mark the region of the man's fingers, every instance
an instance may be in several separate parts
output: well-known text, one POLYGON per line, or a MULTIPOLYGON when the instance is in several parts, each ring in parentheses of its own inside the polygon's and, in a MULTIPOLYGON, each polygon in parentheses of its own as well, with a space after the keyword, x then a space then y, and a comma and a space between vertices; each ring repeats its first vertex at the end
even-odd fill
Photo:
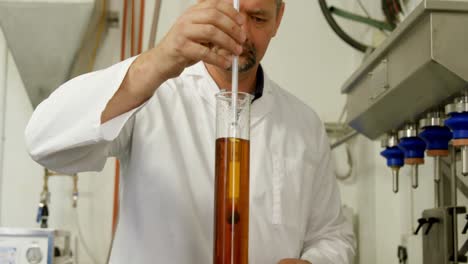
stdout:
POLYGON ((232 54, 239 55, 242 53, 242 46, 235 41, 228 35, 216 27, 212 25, 193 25, 189 28, 191 29, 187 28, 185 33, 188 38, 193 41, 200 43, 211 43, 232 53, 232 54))
POLYGON ((216 4, 216 8, 228 16, 239 25, 241 25, 245 23, 245 17, 243 16, 235 9, 234 8, 232 4, 222 1, 218 1, 216 4))
POLYGON ((227 69, 232 63, 232 59, 216 53, 215 49, 199 44, 195 42, 187 42, 184 48, 184 56, 195 62, 197 62, 201 60, 209 64, 215 65, 221 68, 227 69))
POLYGON ((234 21, 223 13, 216 9, 202 9, 193 12, 190 18, 194 24, 203 24, 214 25, 222 31, 230 36, 236 41, 241 44, 245 41, 246 37, 245 33, 242 30, 241 26, 234 21))
POLYGON ((208 9, 213 8, 218 10, 222 12, 229 17, 234 21, 236 21, 239 25, 243 24, 245 19, 242 17, 236 9, 234 9, 233 5, 229 3, 224 1, 214 0, 205 0, 200 4, 195 6, 194 8, 197 9, 208 9))

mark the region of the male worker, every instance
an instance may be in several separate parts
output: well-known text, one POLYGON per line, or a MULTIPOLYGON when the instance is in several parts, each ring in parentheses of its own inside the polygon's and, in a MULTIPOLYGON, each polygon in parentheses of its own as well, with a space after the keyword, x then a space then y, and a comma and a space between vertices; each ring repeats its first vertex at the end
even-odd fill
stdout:
POLYGON ((161 42, 153 49, 104 70, 83 75, 64 84, 36 109, 26 130, 27 143, 32 157, 47 168, 64 172, 101 171, 108 156, 116 156, 120 159, 122 168, 120 202, 120 216, 109 262, 116 264, 138 263, 212 264, 213 240, 215 120, 215 94, 222 88, 231 88, 231 55, 240 55, 239 91, 251 93, 256 97, 251 110, 251 167, 249 264, 350 264, 354 254, 354 237, 341 215, 339 191, 332 170, 329 147, 323 126, 315 113, 297 99, 280 88, 264 74, 259 64, 279 27, 285 7, 281 0, 241 0, 240 13, 236 12, 229 0, 205 0, 197 3, 183 14, 161 42))

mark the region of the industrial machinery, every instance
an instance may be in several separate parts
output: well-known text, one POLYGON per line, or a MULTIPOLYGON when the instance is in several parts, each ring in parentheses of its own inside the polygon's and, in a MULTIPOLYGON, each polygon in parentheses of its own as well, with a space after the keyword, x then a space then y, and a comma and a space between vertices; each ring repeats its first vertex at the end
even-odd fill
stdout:
POLYGON ((51 229, 34 229, 12 228, 0 228, 0 263, 4 264, 74 264, 71 247, 71 236, 69 232, 51 229))
POLYGON ((96 41, 99 37, 100 22, 102 14, 106 14, 105 1, 70 1, 66 0, 44 1, 38 1, 28 0, 20 1, 0 0, 0 25, 19 72, 29 98, 34 108, 43 100, 49 96, 60 85, 71 78, 92 70, 88 67, 93 64, 93 54, 96 48, 96 41))
MULTIPOLYGON (((424 154, 434 158, 434 207, 423 211, 414 235, 421 235, 423 247, 423 264, 467 263, 468 241, 459 246, 459 236, 467 232, 468 222, 460 233, 458 222, 461 215, 466 214, 466 205, 457 205, 457 192, 468 197, 467 188, 460 178, 468 175, 468 54, 468 2, 448 0, 423 0, 417 8, 403 21, 394 30, 381 46, 375 49, 356 72, 347 80, 342 89, 343 93, 347 94, 347 124, 370 139, 376 139, 383 136, 382 145, 384 149, 382 153, 393 173, 393 191, 398 192, 398 171, 404 164, 412 167, 412 188, 418 187, 418 166, 424 164, 424 154), (457 172, 458 159, 461 163, 461 171, 457 172)), ((405 260, 406 252, 398 250, 400 263, 405 260)))

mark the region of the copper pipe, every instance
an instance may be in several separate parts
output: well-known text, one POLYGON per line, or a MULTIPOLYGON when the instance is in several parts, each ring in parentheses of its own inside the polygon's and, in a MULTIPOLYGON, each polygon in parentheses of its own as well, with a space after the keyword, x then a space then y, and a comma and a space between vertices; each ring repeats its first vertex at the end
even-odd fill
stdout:
POLYGON ((155 7, 154 11, 153 18, 150 35, 148 49, 150 49, 154 48, 156 39, 158 25, 160 12, 161 2, 161 0, 155 0, 155 7))
POLYGON ((126 56, 126 37, 127 19, 127 5, 128 1, 126 0, 124 0, 123 3, 123 17, 122 28, 121 47, 121 55, 120 53, 121 60, 124 60, 126 56))
POLYGON ((140 0, 140 11, 139 24, 140 22, 139 29, 139 34, 138 45, 138 49, 137 54, 140 54, 142 51, 143 42, 144 26, 144 22, 145 4, 145 0, 140 0))
POLYGON ((131 49, 130 53, 132 57, 135 56, 135 0, 131 0, 131 41, 130 45, 131 49))
MULTIPOLYGON (((120 181, 119 183, 120 175, 120 166, 119 161, 120 160, 116 159, 115 164, 114 188, 113 201, 113 206, 112 229, 112 236, 114 236, 117 227, 119 212, 119 191, 120 181)), ((126 35, 127 21, 128 5, 128 1, 124 0, 123 5, 123 21, 122 26, 121 49, 121 53, 120 60, 122 61, 126 59, 126 41, 127 43, 126 35)))

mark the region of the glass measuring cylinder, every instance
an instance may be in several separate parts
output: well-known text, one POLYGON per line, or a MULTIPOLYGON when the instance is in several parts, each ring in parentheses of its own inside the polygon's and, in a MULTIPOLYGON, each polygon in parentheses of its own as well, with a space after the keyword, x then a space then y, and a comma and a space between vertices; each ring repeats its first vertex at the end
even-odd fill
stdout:
POLYGON ((232 92, 221 92, 216 95, 217 104, 216 131, 217 136, 216 143, 215 176, 214 252, 213 259, 213 264, 248 264, 249 215, 249 151, 250 115, 250 106, 252 98, 250 94, 242 93, 238 93, 237 98, 237 112, 232 109, 232 92))

